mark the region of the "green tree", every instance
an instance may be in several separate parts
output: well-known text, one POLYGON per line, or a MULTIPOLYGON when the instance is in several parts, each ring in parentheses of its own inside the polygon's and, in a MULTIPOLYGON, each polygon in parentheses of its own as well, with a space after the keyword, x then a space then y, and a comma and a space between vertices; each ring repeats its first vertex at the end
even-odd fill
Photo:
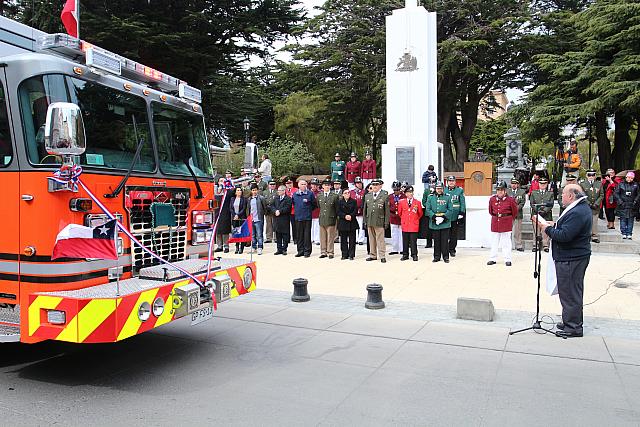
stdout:
POLYGON ((505 114, 496 119, 482 120, 477 123, 476 128, 470 141, 470 147, 472 152, 480 147, 487 156, 495 163, 499 161, 501 157, 505 155, 505 142, 504 135, 510 127, 506 119, 505 114))
POLYGON ((272 165, 272 176, 277 177, 288 175, 293 175, 310 173, 314 173, 313 166, 315 162, 314 156, 305 145, 290 138, 284 138, 273 135, 268 139, 260 144, 264 147, 264 152, 269 155, 272 165))
POLYGON ((528 100, 529 124, 530 128, 559 129, 567 125, 590 126, 597 142, 599 162, 602 170, 611 167, 620 170, 634 167, 640 144, 637 130, 640 117, 640 3, 628 0, 597 0, 586 9, 572 16, 569 22, 574 26, 579 36, 579 45, 566 53, 539 55, 536 59, 537 64, 550 78, 531 92, 528 100), (615 128, 612 136, 607 130, 610 118, 614 122, 615 128))

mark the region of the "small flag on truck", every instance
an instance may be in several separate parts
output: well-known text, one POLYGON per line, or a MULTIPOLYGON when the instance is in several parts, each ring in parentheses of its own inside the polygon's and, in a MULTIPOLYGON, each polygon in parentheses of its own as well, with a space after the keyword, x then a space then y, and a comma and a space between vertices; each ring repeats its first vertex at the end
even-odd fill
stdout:
POLYGON ((52 259, 63 258, 88 258, 118 260, 115 238, 117 224, 115 219, 94 228, 82 226, 77 224, 70 224, 60 231, 56 239, 56 242, 53 250, 52 259))
POLYGON ((75 38, 79 38, 79 19, 78 15, 79 11, 77 5, 77 0, 67 0, 61 14, 61 19, 64 26, 68 34, 75 38))

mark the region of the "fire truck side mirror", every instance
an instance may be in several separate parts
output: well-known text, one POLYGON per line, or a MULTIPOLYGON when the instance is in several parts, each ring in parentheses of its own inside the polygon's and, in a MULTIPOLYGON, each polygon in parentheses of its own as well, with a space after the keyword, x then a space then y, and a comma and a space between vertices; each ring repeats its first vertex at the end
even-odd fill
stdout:
POLYGON ((45 147, 47 152, 52 155, 69 156, 80 155, 85 152, 86 144, 86 139, 85 132, 81 110, 76 104, 70 103, 57 102, 48 105, 45 127, 45 147))

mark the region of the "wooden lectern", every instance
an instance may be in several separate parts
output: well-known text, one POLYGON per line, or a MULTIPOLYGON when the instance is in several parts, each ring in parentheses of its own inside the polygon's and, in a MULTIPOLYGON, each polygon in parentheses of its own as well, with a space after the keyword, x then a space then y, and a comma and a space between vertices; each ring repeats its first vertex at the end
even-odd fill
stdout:
POLYGON ((464 162, 464 172, 465 186, 464 191, 466 196, 490 196, 492 193, 492 188, 493 162, 464 162))

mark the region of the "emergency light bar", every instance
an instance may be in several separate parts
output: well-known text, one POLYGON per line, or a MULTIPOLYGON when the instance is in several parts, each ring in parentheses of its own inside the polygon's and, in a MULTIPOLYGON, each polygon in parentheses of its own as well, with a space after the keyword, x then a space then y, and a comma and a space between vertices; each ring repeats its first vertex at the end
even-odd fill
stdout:
POLYGON ((129 78, 132 80, 151 84, 163 90, 173 92, 177 91, 180 97, 199 103, 201 102, 201 91, 185 84, 176 78, 144 65, 93 45, 63 33, 44 35, 38 39, 38 49, 42 51, 49 50, 73 59, 85 56, 86 65, 129 78))

